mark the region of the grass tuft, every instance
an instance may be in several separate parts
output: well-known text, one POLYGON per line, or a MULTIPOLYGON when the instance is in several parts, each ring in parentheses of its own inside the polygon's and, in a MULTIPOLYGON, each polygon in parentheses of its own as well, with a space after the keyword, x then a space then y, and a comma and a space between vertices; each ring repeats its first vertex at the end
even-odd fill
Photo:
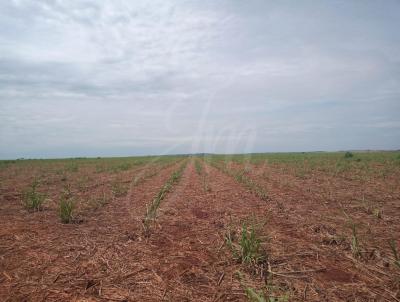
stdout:
POLYGON ((373 210, 373 214, 377 219, 381 219, 382 217, 382 210, 378 208, 376 208, 373 210))
POLYGON ((95 210, 106 205, 110 202, 111 197, 109 195, 108 196, 104 190, 101 195, 93 198, 89 200, 90 203, 93 209, 95 210))
POLYGON ((202 179, 203 188, 205 192, 211 192, 211 188, 209 184, 208 177, 208 173, 204 173, 202 179))
POLYGON ((67 186, 62 193, 61 196, 59 207, 59 215, 62 223, 71 223, 73 220, 74 203, 71 191, 67 186))
POLYGON ((198 175, 201 175, 202 173, 202 166, 200 162, 200 160, 196 159, 195 162, 195 168, 198 175))
POLYGON ((243 223, 240 232, 236 232, 231 229, 228 230, 225 235, 225 241, 227 245, 232 252, 235 259, 245 264, 257 265, 264 262, 266 259, 266 255, 261 246, 261 239, 257 236, 255 228, 253 224, 249 227, 246 223, 243 223))
POLYGON ((116 197, 121 197, 126 195, 128 191, 128 190, 127 186, 121 183, 120 181, 116 180, 112 182, 111 187, 111 191, 113 196, 116 197))
POLYGON ((252 288, 246 286, 245 288, 245 292, 248 299, 252 302, 267 302, 266 298, 265 297, 263 292, 261 291, 258 292, 252 288))
MULTIPOLYGON (((274 295, 274 296, 267 294, 262 290, 257 290, 245 284, 243 280, 244 278, 241 272, 237 270, 236 275, 240 282, 240 283, 244 290, 247 298, 250 302, 285 302, 289 301, 289 296, 287 293, 284 295, 274 295)), ((268 286, 267 288, 266 288, 269 293, 272 289, 273 288, 268 286)))
POLYGON ((30 211, 38 211, 42 210, 42 206, 43 204, 45 199, 45 195, 38 192, 37 193, 37 188, 39 183, 35 180, 28 189, 24 192, 23 197, 23 203, 25 208, 30 211))
POLYGON ((350 226, 352 231, 351 244, 351 249, 352 253, 355 258, 360 258, 361 256, 361 250, 359 240, 357 233, 356 226, 353 222, 350 226))
POLYGON ((396 267, 400 269, 400 256, 397 249, 396 243, 394 239, 390 239, 392 240, 389 240, 389 244, 393 254, 394 258, 394 262, 393 262, 396 267))

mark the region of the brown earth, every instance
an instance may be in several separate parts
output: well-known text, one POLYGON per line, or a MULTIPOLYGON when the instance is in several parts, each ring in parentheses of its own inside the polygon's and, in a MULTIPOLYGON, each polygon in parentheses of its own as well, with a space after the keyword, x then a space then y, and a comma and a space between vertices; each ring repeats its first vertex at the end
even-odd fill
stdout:
MULTIPOLYGON (((400 224, 397 193, 383 196, 384 186, 378 191, 371 191, 369 197, 381 193, 381 200, 395 205, 391 212, 385 208, 383 217, 378 219, 347 202, 359 186, 349 186, 345 180, 329 179, 336 195, 327 201, 323 184, 318 191, 318 185, 325 176, 303 180, 284 174, 288 184, 282 187, 282 172, 270 167, 252 167, 246 174, 269 193, 269 201, 261 200, 256 194, 216 168, 204 163, 202 175, 196 173, 193 161, 189 161, 180 180, 161 203, 156 219, 151 226, 150 235, 144 231, 142 222, 148 205, 174 171, 178 169, 178 163, 161 168, 139 167, 122 174, 117 180, 130 185, 126 196, 113 198, 110 203, 95 210, 82 206, 80 224, 60 224, 54 205, 50 204, 42 212, 29 213, 20 204, 20 184, 29 178, 16 173, 1 191, 0 220, 0 301, 247 301, 244 288, 249 287, 260 290, 279 301, 399 301, 399 274, 393 266, 389 248, 383 244, 394 234, 398 237, 400 224), (235 260, 224 239, 228 229, 238 229, 244 221, 251 221, 259 225, 259 233, 267 259, 262 266, 254 267, 242 264, 235 260), (357 259, 351 254, 346 214, 363 223, 360 229, 364 250, 361 258, 357 259), (157 169, 157 173, 132 186, 131 179, 137 175, 141 175, 150 169, 157 169), (270 177, 265 178, 265 170, 270 177)), ((97 178, 88 183, 84 195, 98 194, 111 176, 100 173, 97 178)), ((60 187, 60 181, 48 186, 54 200, 60 187)), ((242 169, 240 165, 231 169, 242 169)))

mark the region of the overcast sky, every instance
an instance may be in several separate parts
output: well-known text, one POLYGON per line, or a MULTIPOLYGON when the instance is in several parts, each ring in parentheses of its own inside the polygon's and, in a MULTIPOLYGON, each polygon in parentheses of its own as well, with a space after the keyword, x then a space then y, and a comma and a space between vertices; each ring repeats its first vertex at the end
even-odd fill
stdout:
POLYGON ((140 1, 72 1, 0 0, 0 158, 93 156, 207 152, 252 152, 363 149, 400 149, 400 1, 140 1))

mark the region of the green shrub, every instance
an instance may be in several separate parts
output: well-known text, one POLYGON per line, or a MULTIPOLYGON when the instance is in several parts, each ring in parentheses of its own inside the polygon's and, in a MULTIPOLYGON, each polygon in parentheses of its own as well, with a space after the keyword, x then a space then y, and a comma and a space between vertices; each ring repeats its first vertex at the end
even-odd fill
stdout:
POLYGON ((354 156, 352 152, 348 151, 347 151, 344 156, 344 158, 352 158, 354 156))

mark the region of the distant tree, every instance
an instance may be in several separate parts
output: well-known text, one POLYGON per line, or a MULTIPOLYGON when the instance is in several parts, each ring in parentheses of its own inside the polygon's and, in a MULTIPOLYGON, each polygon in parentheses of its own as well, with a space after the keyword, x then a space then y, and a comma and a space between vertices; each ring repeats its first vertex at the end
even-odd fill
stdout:
POLYGON ((354 156, 352 152, 348 151, 347 151, 344 156, 346 158, 352 158, 354 156))

